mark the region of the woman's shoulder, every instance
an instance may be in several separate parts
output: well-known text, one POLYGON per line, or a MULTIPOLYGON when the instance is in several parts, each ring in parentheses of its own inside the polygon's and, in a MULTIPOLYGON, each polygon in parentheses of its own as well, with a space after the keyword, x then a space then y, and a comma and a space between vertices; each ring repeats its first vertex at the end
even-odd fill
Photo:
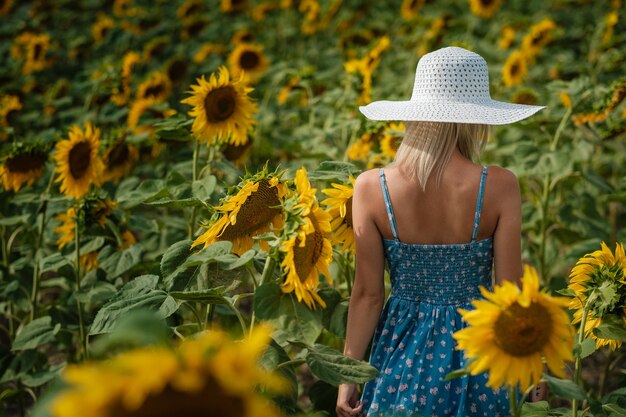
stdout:
POLYGON ((379 168, 374 168, 372 169, 365 170, 358 174, 355 181, 355 188, 359 184, 363 186, 370 185, 375 182, 379 182, 379 168))
POLYGON ((487 171, 487 175, 485 187, 486 196, 494 196, 499 201, 512 199, 519 200, 520 190, 518 179, 515 173, 506 168, 495 165, 489 165, 487 171))

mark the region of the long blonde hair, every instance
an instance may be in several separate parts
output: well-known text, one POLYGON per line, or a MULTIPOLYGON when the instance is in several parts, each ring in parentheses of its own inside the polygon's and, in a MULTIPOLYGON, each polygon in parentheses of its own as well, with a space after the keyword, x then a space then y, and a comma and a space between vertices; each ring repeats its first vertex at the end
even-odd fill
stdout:
POLYGON ((488 138, 492 133, 491 125, 442 122, 408 121, 405 125, 405 134, 394 160, 391 165, 399 166, 406 175, 420 184, 424 191, 430 175, 434 173, 436 186, 440 184, 441 177, 455 147, 458 147, 461 154, 472 161, 477 161, 486 144, 488 138))

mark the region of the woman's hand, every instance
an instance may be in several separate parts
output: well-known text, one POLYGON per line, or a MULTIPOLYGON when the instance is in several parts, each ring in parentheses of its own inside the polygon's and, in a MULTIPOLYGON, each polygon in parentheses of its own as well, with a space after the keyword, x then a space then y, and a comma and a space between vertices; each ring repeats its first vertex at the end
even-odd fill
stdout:
POLYGON ((352 417, 361 415, 362 405, 360 402, 356 384, 339 384, 336 411, 337 415, 341 417, 352 417))

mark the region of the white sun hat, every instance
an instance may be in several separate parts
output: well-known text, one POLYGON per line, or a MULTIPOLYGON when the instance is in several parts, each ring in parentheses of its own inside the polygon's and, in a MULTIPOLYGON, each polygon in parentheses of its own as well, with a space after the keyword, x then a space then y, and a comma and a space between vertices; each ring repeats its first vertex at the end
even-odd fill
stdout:
POLYGON ((390 101, 386 100, 376 101, 364 106, 358 108, 368 119, 375 120, 422 121, 450 122, 497 125, 512 123, 528 117, 547 106, 518 104, 498 101, 491 99, 489 88, 489 75, 486 61, 478 54, 460 47, 445 47, 424 55, 418 62, 412 96, 409 101, 390 101))

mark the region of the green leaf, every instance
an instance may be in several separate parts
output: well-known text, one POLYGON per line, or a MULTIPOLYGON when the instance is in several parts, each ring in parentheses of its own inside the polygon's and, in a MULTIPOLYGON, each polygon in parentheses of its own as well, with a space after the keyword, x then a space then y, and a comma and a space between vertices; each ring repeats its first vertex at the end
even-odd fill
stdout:
POLYGON ((89 285, 83 285, 79 291, 74 292, 74 295, 78 301, 85 304, 106 302, 117 293, 117 288, 113 285, 107 282, 100 281, 96 281, 89 285))
POLYGON ((195 198, 201 201, 205 202, 209 200, 215 188, 217 181, 215 176, 211 175, 198 180, 197 180, 192 183, 192 193, 195 198))
POLYGON ((40 260, 40 269, 41 273, 52 271, 57 271, 65 266, 72 266, 72 261, 58 252, 45 257, 40 260))
POLYGON ((273 400, 278 403, 281 407, 287 408, 295 411, 298 397, 298 385, 294 368, 289 366, 284 366, 277 369, 277 366, 281 363, 291 360, 283 348, 274 340, 270 338, 270 342, 262 355, 259 359, 260 366, 269 371, 275 371, 288 381, 291 387, 291 388, 286 394, 277 396, 273 400))
POLYGON ((574 399, 585 400, 587 397, 586 393, 582 389, 582 388, 570 380, 566 380, 560 379, 543 373, 543 379, 545 379, 549 387, 553 393, 557 396, 568 399, 574 399))
POLYGON ((308 174, 309 180, 330 180, 337 179, 343 182, 347 182, 350 175, 355 176, 361 171, 354 164, 346 162, 336 161, 323 161, 316 169, 308 174))
POLYGON ((232 250, 232 243, 228 241, 218 241, 201 250, 190 255, 185 263, 185 267, 200 265, 206 263, 214 261, 217 257, 230 254, 232 250))
POLYGON ((549 409, 550 409, 548 401, 539 401, 537 402, 531 402, 533 403, 525 402, 522 406, 522 415, 525 417, 549 417, 549 409))
POLYGON ((184 264, 187 259, 192 253, 191 248, 192 240, 182 240, 171 245, 165 252, 162 257, 160 266, 162 275, 164 279, 164 283, 167 290, 180 291, 184 290, 190 283, 197 270, 199 265, 193 267, 189 267, 184 264))
POLYGON ((106 272, 108 279, 116 278, 131 269, 141 261, 141 256, 143 249, 142 245, 134 245, 120 252, 117 251, 110 246, 105 247, 100 253, 97 260, 100 262, 100 268, 106 272))
POLYGON ((603 410, 605 410, 611 413, 608 417, 621 417, 626 416, 626 408, 623 408, 618 405, 613 403, 608 403, 610 404, 603 404, 602 406, 603 410))
POLYGON ((132 208, 142 203, 148 202, 155 199, 164 197, 169 193, 163 181, 164 180, 153 179, 143 180, 136 189, 117 195, 117 200, 121 208, 128 209, 132 208))
POLYGON ((25 215, 19 215, 7 217, 4 217, 0 219, 0 226, 14 226, 14 225, 27 223, 29 215, 27 214, 23 214, 25 215))
POLYGON ((461 369, 457 369, 448 373, 445 377, 444 379, 446 380, 450 380, 456 378, 465 376, 471 374, 466 369, 462 368, 461 369))
POLYGON ((572 289, 568 288, 565 288, 557 290, 555 292, 561 295, 569 297, 572 297, 576 295, 574 291, 572 289))
POLYGON ((58 323, 52 327, 51 316, 45 316, 36 319, 25 325, 17 335, 12 345, 12 351, 15 351, 29 349, 33 349, 43 344, 50 342, 54 340, 61 327, 62 326, 58 323))
POLYGON ((336 386, 342 383, 364 383, 375 378, 379 373, 377 369, 365 361, 360 361, 346 356, 331 347, 320 344, 316 344, 307 348, 308 352, 305 359, 313 375, 323 381, 336 386))
POLYGON ((123 286, 114 298, 112 299, 98 311, 89 331, 90 335, 111 332, 115 326, 117 321, 125 315, 134 310, 143 308, 158 312, 159 318, 163 319, 174 313, 179 308, 179 303, 164 291, 156 289, 159 277, 155 275, 144 275, 135 278, 123 286))
POLYGON ((338 304, 333 312, 331 319, 330 324, 329 330, 333 333, 342 338, 345 338, 346 334, 346 329, 348 312, 349 300, 343 300, 338 304))
POLYGON ((153 311, 142 309, 138 309, 120 318, 112 332, 98 337, 94 343, 90 344, 90 350, 94 356, 109 356, 112 352, 145 346, 154 345, 167 345, 172 334, 171 330, 164 321, 153 311))
POLYGON ((311 310, 303 303, 298 302, 293 294, 289 293, 287 294, 283 293, 279 285, 274 283, 266 283, 257 288, 254 297, 254 309, 256 317, 260 319, 269 321, 276 329, 274 336, 277 341, 286 343, 288 340, 293 339, 309 344, 313 344, 320 334, 322 329, 322 313, 320 307, 315 310, 311 310))
POLYGON ((48 369, 40 370, 30 373, 25 374, 21 379, 22 383, 27 386, 32 388, 41 386, 46 383, 50 381, 60 374, 65 367, 65 362, 53 366, 48 369))
POLYGON ((80 251, 81 254, 86 254, 100 249, 104 243, 104 238, 100 236, 99 236, 90 240, 83 245, 81 246, 80 251))
POLYGON ((212 289, 208 289, 196 291, 173 291, 168 294, 176 299, 180 300, 191 301, 209 304, 229 304, 228 300, 225 299, 223 295, 223 289, 219 288, 212 289))
POLYGON ((601 323, 599 326, 593 329, 593 334, 600 338, 616 340, 626 342, 626 329, 620 326, 616 325, 612 323, 601 323))
POLYGON ((596 349, 596 345, 595 340, 591 339, 586 339, 579 345, 577 344, 574 348, 574 352, 575 354, 580 355, 581 359, 585 358, 594 353, 596 349))

